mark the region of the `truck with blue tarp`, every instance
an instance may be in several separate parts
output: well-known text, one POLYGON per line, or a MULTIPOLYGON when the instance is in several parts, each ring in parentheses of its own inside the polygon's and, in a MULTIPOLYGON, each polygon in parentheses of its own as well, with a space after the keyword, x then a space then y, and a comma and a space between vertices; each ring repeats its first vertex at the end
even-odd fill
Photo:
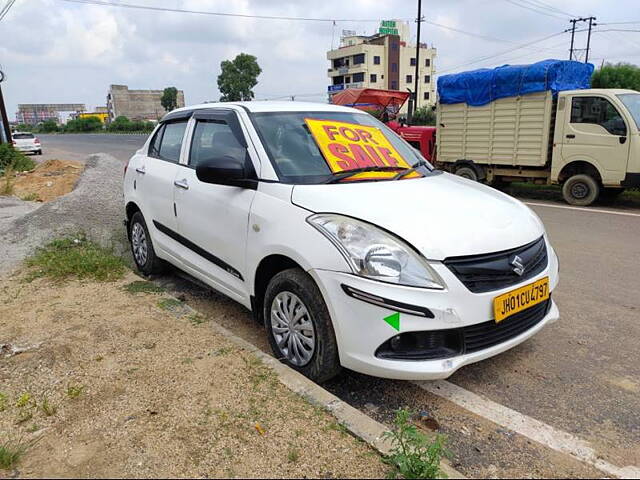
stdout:
POLYGON ((562 185, 563 196, 569 204, 588 206, 601 196, 612 197, 631 187, 640 187, 640 93, 634 90, 589 88, 594 65, 573 61, 545 60, 531 65, 510 65, 441 76, 438 80, 437 133, 437 166, 466 178, 494 184, 502 184, 517 181, 562 185))

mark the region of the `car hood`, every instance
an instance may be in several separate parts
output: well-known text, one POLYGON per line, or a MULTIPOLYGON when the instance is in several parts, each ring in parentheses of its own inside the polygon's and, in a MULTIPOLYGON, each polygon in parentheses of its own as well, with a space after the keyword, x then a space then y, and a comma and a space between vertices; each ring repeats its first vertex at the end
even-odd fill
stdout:
POLYGON ((488 253, 510 249, 529 243, 544 234, 544 227, 535 213, 521 202, 490 187, 446 173, 442 173, 423 178, 394 181, 362 182, 322 185, 296 185, 292 192, 292 203, 317 213, 336 213, 358 218, 388 230, 411 244, 429 259, 440 260, 451 257, 488 253))

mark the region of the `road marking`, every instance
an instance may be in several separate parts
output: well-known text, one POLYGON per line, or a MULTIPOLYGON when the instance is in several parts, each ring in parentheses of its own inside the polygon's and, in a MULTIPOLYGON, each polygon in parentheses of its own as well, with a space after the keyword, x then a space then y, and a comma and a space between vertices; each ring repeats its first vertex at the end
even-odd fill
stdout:
POLYGON ((564 453, 593 466, 605 473, 620 478, 640 478, 640 468, 633 466, 619 467, 602 460, 588 442, 581 439, 571 434, 554 428, 542 422, 485 398, 447 381, 440 380, 438 381, 417 381, 413 383, 430 393, 450 401, 463 408, 492 422, 509 429, 558 452, 564 453))
POLYGON ((577 207, 559 205, 555 205, 543 203, 531 202, 524 202, 525 204, 533 206, 538 206, 552 208, 565 209, 582 211, 594 213, 601 213, 617 215, 628 216, 640 217, 640 213, 621 212, 608 210, 577 207))

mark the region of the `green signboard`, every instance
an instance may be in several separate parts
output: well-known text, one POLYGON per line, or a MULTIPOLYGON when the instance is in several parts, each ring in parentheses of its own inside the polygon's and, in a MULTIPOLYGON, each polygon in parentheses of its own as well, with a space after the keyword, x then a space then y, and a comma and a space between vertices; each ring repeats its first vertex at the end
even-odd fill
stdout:
POLYGON ((383 35, 398 35, 398 29, 396 25, 396 21, 388 20, 386 20, 381 22, 379 30, 379 33, 383 35))

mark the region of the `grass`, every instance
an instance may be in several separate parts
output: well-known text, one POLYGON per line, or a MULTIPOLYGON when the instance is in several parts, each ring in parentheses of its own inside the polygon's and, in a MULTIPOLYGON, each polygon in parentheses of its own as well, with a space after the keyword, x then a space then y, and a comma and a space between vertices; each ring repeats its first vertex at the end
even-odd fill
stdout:
POLYGON ((194 325, 199 325, 204 323, 208 320, 205 317, 200 314, 196 313, 189 315, 188 320, 194 325))
POLYGON ((5 394, 0 392, 0 412, 4 411, 5 410, 7 406, 8 396, 5 394))
POLYGON ((426 435, 418 430, 416 426, 411 423, 412 412, 405 409, 401 409, 396 411, 392 430, 384 434, 384 438, 390 439, 393 447, 389 455, 383 460, 394 468, 388 475, 392 478, 401 477, 406 479, 423 478, 431 479, 436 478, 447 478, 440 468, 441 457, 445 455, 444 446, 444 437, 437 435, 433 441, 426 435))
POLYGON ((44 396, 39 406, 43 414, 48 417, 51 416, 55 415, 57 411, 57 407, 50 402, 48 398, 44 396))
POLYGON ((123 260, 115 255, 111 250, 102 247, 90 241, 82 233, 74 236, 55 240, 44 247, 38 249, 35 254, 26 260, 26 265, 31 268, 27 280, 44 277, 56 280, 63 280, 72 278, 81 279, 89 279, 97 281, 114 281, 119 279, 124 275, 126 268, 123 260))
POLYGON ((158 303, 158 307, 164 310, 170 310, 181 307, 183 303, 179 300, 172 298, 162 298, 158 303))
POLYGON ((36 193, 29 193, 20 198, 22 199, 20 200, 27 201, 39 201, 39 195, 36 193))
POLYGON ((288 461, 292 463, 296 463, 299 459, 300 458, 300 454, 298 450, 294 448, 291 448, 288 452, 287 457, 288 461))
POLYGON ((163 287, 158 286, 151 282, 143 280, 138 281, 134 281, 122 287, 127 292, 132 294, 141 293, 162 293, 165 291, 163 287))
POLYGON ((7 196, 12 195, 14 192, 13 177, 14 179, 14 171, 12 166, 10 166, 5 169, 0 185, 0 195, 7 196))
POLYGON ((75 399, 79 397, 83 392, 86 386, 82 385, 78 385, 74 386, 69 385, 67 389, 67 396, 72 399, 75 399))
POLYGON ((0 469, 4 469, 7 470, 15 466, 26 451, 28 446, 27 444, 20 442, 13 444, 7 440, 5 443, 0 444, 0 469))

